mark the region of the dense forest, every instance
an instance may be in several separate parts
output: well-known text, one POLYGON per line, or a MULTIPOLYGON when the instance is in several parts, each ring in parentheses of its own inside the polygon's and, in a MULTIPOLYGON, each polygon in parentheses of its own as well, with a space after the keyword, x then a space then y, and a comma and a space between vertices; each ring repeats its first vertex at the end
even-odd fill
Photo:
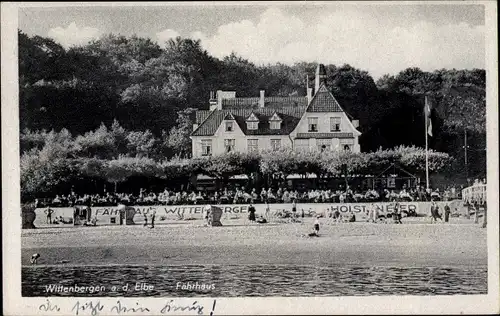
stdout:
MULTIPOLYGON (((29 36, 19 31, 19 63, 21 155, 32 157, 38 156, 49 139, 60 137, 71 141, 73 150, 86 157, 107 159, 113 156, 98 141, 105 142, 110 134, 123 136, 117 154, 124 154, 130 157, 146 157, 159 160, 177 156, 190 157, 190 138, 194 109, 208 109, 209 92, 217 90, 235 90, 240 97, 257 96, 262 88, 270 96, 305 95, 307 77, 312 80, 317 64, 304 62, 295 64, 256 65, 234 54, 221 59, 210 56, 199 41, 183 38, 172 39, 162 47, 148 38, 108 35, 82 46, 66 49, 51 39, 38 36, 29 36)), ((326 65, 328 87, 349 116, 360 121, 361 149, 365 152, 393 148, 401 145, 424 147, 424 94, 428 95, 433 105, 432 118, 435 135, 429 139, 429 147, 454 158, 450 171, 463 179, 466 171, 470 177, 483 177, 486 169, 486 111, 485 92, 486 72, 481 69, 466 70, 442 69, 427 73, 418 68, 407 68, 395 75, 387 74, 375 81, 368 72, 346 65, 330 65, 326 65), (465 167, 464 146, 465 134, 468 142, 467 157, 467 172, 465 167)))

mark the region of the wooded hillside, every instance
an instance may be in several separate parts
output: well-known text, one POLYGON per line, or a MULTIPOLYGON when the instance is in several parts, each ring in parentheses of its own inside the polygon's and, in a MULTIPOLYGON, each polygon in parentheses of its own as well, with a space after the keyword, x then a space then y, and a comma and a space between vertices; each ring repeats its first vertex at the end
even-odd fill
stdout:
MULTIPOLYGON (((103 142, 116 119, 115 128, 127 130, 122 146, 129 156, 170 158, 175 155, 187 157, 190 153, 189 133, 192 129, 193 109, 207 109, 210 90, 234 90, 241 97, 258 95, 263 88, 268 96, 306 95, 306 75, 312 80, 317 63, 256 65, 233 54, 221 60, 210 56, 199 41, 179 38, 169 41, 164 48, 147 38, 109 35, 83 46, 67 49, 50 39, 37 36, 30 37, 19 30, 20 122, 22 155, 33 154, 32 150, 44 143, 42 130, 68 133, 68 137, 87 152, 78 154, 90 158, 111 158, 103 142)), ((401 145, 425 147, 423 93, 431 94, 435 107, 432 115, 435 137, 430 138, 430 148, 455 158, 451 170, 460 175, 464 175, 464 132, 467 131, 469 147, 468 154, 468 172, 471 177, 484 176, 486 160, 485 117, 486 113, 485 92, 486 72, 481 69, 465 70, 445 69, 428 72, 415 68, 408 68, 397 74, 388 74, 375 81, 368 72, 346 65, 326 65, 328 86, 346 112, 352 117, 360 120, 361 148, 364 152, 396 147, 401 145)))

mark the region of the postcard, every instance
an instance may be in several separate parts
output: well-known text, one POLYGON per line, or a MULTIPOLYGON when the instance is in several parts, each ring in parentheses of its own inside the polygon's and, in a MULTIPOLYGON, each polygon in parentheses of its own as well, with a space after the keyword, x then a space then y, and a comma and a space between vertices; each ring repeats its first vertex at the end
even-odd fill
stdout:
POLYGON ((4 315, 268 315, 299 314, 478 314, 499 312, 498 103, 497 5, 494 1, 390 2, 202 2, 2 3, 2 150, 4 315))

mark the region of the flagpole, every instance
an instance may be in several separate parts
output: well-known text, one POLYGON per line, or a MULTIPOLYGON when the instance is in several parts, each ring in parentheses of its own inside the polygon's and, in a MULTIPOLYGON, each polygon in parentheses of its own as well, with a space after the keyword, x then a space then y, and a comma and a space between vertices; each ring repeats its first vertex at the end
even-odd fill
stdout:
MULTIPOLYGON (((426 188, 428 191, 429 187, 429 175, 428 156, 428 121, 427 121, 429 118, 426 112, 425 119, 425 154, 426 174, 426 188)), ((428 107, 427 94, 425 97, 425 104, 426 110, 427 112, 429 108, 428 107)))

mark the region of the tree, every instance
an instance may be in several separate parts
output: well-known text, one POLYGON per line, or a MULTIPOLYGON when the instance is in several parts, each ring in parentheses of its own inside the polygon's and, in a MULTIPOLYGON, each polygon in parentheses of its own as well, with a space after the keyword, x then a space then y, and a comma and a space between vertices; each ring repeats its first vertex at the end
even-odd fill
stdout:
POLYGON ((144 131, 146 132, 134 131, 130 132, 127 136, 128 144, 127 143, 128 153, 130 156, 143 157, 149 157, 153 152, 154 147, 157 141, 152 133, 148 130, 144 131))
POLYGON ((167 143, 169 147, 170 147, 182 157, 189 157, 191 153, 191 141, 190 136, 193 128, 192 127, 194 123, 193 118, 194 112, 195 114, 195 109, 191 108, 186 109, 178 112, 178 116, 176 122, 178 124, 171 129, 167 139, 167 143))
POLYGON ((66 52, 62 46, 51 39, 38 36, 29 37, 19 29, 18 34, 19 60, 19 83, 21 87, 27 84, 32 84, 42 79, 49 80, 54 80, 69 79, 68 75, 61 71, 65 58, 66 52))
POLYGON ((91 159, 79 159, 75 160, 80 175, 90 178, 99 178, 104 179, 103 174, 103 169, 105 166, 106 162, 107 161, 94 158, 89 158, 91 159))
POLYGON ((342 175, 345 180, 346 188, 348 185, 348 176, 353 175, 360 174, 362 169, 366 168, 367 160, 367 155, 363 153, 358 153, 346 150, 337 151, 329 152, 323 161, 323 166, 330 174, 335 175, 342 175))
POLYGON ((249 152, 247 153, 241 153, 239 159, 240 159, 239 166, 240 164, 242 174, 245 174, 251 182, 255 180, 255 175, 256 175, 260 172, 260 168, 259 164, 260 160, 260 156, 258 153, 254 152, 249 152))
MULTIPOLYGON (((426 154, 425 149, 421 148, 411 147, 406 147, 400 146, 394 150, 399 159, 399 163, 407 168, 416 172, 422 173, 425 172, 426 161, 426 154)), ((432 150, 428 150, 428 164, 430 172, 435 172, 441 170, 451 163, 451 158, 447 153, 437 152, 431 149, 432 150)))
POLYGON ((115 139, 104 124, 100 124, 102 125, 95 131, 91 131, 82 136, 78 136, 75 141, 75 146, 77 151, 80 156, 89 158, 110 159, 115 158, 119 155, 116 150, 116 146, 115 139))
POLYGON ((450 84, 443 87, 441 92, 442 96, 438 112, 443 118, 444 125, 451 131, 460 133, 465 130, 473 132, 486 133, 486 95, 485 86, 482 87, 470 84, 465 84, 461 85, 455 84, 450 84))
POLYGON ((290 148, 282 148, 276 151, 272 150, 267 150, 262 152, 261 156, 260 165, 260 169, 263 174, 268 176, 277 181, 282 182, 286 181, 286 180, 289 175, 297 172, 297 154, 290 148))
POLYGON ((129 132, 124 129, 119 123, 116 119, 114 119, 109 132, 110 137, 112 137, 114 141, 115 150, 117 155, 124 155, 128 153, 129 132))
POLYGON ((210 176, 212 176, 222 181, 223 185, 227 184, 230 177, 236 175, 243 174, 244 172, 241 162, 241 157, 239 153, 230 152, 219 155, 213 156, 209 158, 205 166, 204 173, 206 173, 210 176))
POLYGON ((103 167, 103 171, 105 179, 109 182, 114 184, 114 191, 116 192, 118 187, 118 183, 125 182, 129 177, 133 175, 133 171, 131 170, 127 160, 126 160, 122 159, 117 159, 106 161, 103 167))
POLYGON ((23 200, 33 198, 42 194, 52 193, 60 191, 68 191, 67 184, 74 180, 74 176, 77 172, 71 162, 70 158, 73 151, 71 136, 66 130, 59 133, 52 132, 46 134, 45 143, 42 149, 33 148, 22 154, 20 162, 21 176, 21 191, 23 196, 23 200))

